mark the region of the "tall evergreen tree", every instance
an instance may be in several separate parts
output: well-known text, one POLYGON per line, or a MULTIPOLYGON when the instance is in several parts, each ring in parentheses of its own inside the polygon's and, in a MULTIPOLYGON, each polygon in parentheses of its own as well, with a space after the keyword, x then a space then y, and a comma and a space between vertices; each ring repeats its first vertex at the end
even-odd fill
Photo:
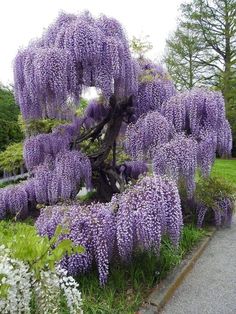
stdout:
MULTIPOLYGON (((201 83, 206 81, 205 70, 205 66, 200 64, 199 61, 203 52, 201 43, 198 38, 194 32, 190 23, 185 21, 181 21, 177 29, 170 37, 167 41, 166 54, 164 61, 170 74, 174 81, 176 86, 178 90, 186 89, 190 89, 195 86, 201 85, 201 83)), ((208 79, 209 81, 209 74, 208 79)))

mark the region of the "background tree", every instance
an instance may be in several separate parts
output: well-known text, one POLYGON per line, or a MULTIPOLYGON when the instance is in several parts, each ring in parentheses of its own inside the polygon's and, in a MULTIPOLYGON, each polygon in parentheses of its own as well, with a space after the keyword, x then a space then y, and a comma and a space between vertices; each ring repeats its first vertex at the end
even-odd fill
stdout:
POLYGON ((131 42, 130 46, 133 53, 135 57, 139 59, 143 59, 148 51, 150 51, 153 47, 152 43, 149 40, 149 36, 145 36, 140 38, 134 36, 131 41, 131 42))
MULTIPOLYGON (((221 90, 225 98, 227 114, 232 126, 234 126, 233 116, 235 115, 236 99, 236 94, 234 86, 236 73, 235 69, 236 63, 236 2, 233 0, 194 0, 192 2, 181 6, 181 15, 179 27, 185 32, 189 29, 191 30, 190 43, 195 43, 194 48, 194 69, 192 66, 190 55, 192 45, 186 44, 186 40, 182 33, 179 33, 179 28, 174 35, 171 41, 167 41, 168 54, 166 61, 168 68, 174 79, 178 79, 178 73, 189 73, 187 84, 178 80, 179 86, 185 88, 190 84, 190 77, 202 85, 209 85, 214 89, 221 90), (186 62, 180 62, 182 59, 187 60, 186 62), (193 68, 194 72, 188 70, 193 68), (199 81, 199 72, 201 73, 199 81)), ((236 140, 234 136, 234 151, 236 140)), ((233 128, 233 134, 236 132, 233 128)))
POLYGON ((216 69, 216 75, 218 75, 219 81, 218 86, 221 90, 224 96, 226 103, 226 108, 232 100, 233 79, 235 74, 236 54, 236 2, 233 0, 194 0, 191 6, 192 6, 190 10, 188 5, 183 5, 182 9, 185 13, 187 9, 192 11, 191 17, 192 19, 192 24, 195 30, 201 37, 206 49, 211 51, 212 60, 205 60, 204 55, 199 61, 208 66, 216 69))
POLYGON ((0 126, 1 124, 0 133, 0 151, 5 149, 10 143, 17 142, 21 141, 23 139, 23 135, 18 124, 18 116, 20 113, 19 107, 16 104, 14 98, 13 92, 8 88, 6 88, 0 85, 0 126))
POLYGON ((205 80, 206 69, 204 65, 199 64, 199 59, 202 54, 202 47, 201 43, 193 30, 188 22, 184 23, 183 20, 179 25, 177 29, 166 42, 166 54, 164 58, 164 61, 170 74, 174 81, 176 86, 178 90, 186 89, 190 89, 196 86, 203 84, 205 80))

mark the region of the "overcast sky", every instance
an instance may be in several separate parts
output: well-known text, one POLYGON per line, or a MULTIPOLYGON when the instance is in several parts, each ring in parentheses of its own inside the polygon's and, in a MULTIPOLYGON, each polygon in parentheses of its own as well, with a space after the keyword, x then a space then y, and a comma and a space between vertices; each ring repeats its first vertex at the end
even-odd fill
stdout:
POLYGON ((75 13, 88 9, 92 14, 97 15, 103 13, 111 17, 114 17, 120 21, 125 29, 130 39, 134 36, 138 37, 149 35, 149 39, 153 45, 153 49, 149 56, 153 59, 160 60, 164 52, 165 42, 171 32, 175 29, 179 6, 184 0, 145 0, 141 1, 127 0, 64 0, 6 0, 1 3, 0 16, 0 82, 5 85, 13 83, 13 76, 12 63, 18 49, 27 45, 32 38, 39 37, 44 29, 55 19, 60 11, 75 13))

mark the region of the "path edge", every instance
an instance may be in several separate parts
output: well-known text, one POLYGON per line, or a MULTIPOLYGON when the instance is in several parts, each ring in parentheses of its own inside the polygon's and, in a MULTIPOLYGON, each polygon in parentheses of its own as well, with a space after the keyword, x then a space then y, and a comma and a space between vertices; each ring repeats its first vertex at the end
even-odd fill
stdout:
POLYGON ((193 250, 194 251, 190 252, 182 262, 170 272, 168 276, 155 287, 153 288, 151 293, 147 298, 145 303, 135 314, 155 314, 160 313, 161 310, 167 303, 188 275, 194 266, 196 262, 200 257, 203 253, 206 248, 213 237, 217 229, 213 228, 207 232, 208 233, 193 250))

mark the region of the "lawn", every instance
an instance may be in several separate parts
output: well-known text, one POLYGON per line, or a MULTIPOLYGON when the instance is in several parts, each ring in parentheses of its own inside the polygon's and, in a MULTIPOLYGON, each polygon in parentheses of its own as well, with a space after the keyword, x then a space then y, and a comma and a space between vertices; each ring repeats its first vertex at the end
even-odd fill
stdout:
POLYGON ((215 162, 212 172, 212 175, 215 175, 220 176, 224 178, 229 181, 236 186, 236 159, 217 159, 215 162))

